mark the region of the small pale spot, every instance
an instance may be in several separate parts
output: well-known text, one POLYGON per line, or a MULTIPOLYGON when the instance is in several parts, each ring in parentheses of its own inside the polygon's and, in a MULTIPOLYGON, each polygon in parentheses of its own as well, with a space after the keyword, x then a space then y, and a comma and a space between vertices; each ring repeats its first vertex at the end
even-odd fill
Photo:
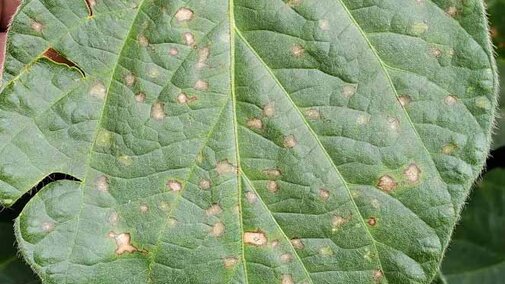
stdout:
POLYGON ((285 274, 283 274, 281 280, 281 284, 294 284, 294 281, 291 275, 285 274))
POLYGON ((200 91, 204 91, 208 90, 209 86, 209 83, 205 81, 201 80, 197 80, 194 86, 195 89, 200 91))
POLYGON ((246 196, 246 200, 247 198, 248 203, 252 204, 256 202, 258 199, 255 193, 254 193, 250 191, 249 191, 245 194, 246 196))
POLYGON ((149 211, 149 208, 147 204, 142 204, 139 209, 140 209, 141 214, 142 213, 145 213, 149 211))
POLYGON ((294 45, 293 47, 292 45, 291 52, 294 57, 299 57, 303 56, 303 55, 305 51, 305 49, 300 45, 294 45))
POLYGON ((97 177, 95 181, 95 186, 98 191, 103 192, 108 192, 109 182, 107 177, 102 175, 102 176, 97 177))
POLYGON ((223 235, 225 228, 224 224, 221 222, 216 222, 212 227, 210 231, 210 235, 214 237, 219 237, 223 235))
POLYGON ((186 104, 193 100, 193 98, 189 98, 185 93, 182 93, 177 96, 177 102, 180 104, 186 104))
POLYGON ((199 49, 198 56, 199 54, 198 59, 197 68, 201 69, 202 68, 206 66, 206 62, 208 59, 210 55, 210 50, 208 47, 204 47, 204 48, 199 49))
POLYGON ((129 233, 125 233, 117 234, 113 232, 109 232, 109 237, 115 240, 117 248, 115 252, 117 255, 121 255, 125 253, 133 253, 139 250, 131 245, 131 237, 129 233))
POLYGON ((178 22, 190 21, 193 17, 194 14, 193 11, 187 8, 181 8, 176 12, 175 17, 178 22))
POLYGON ((174 56, 178 55, 179 52, 177 48, 173 47, 174 48, 170 48, 168 53, 170 54, 168 55, 174 56))
POLYGON ((334 253, 330 246, 325 246, 319 249, 319 251, 320 255, 328 257, 326 256, 332 256, 334 253))
POLYGON ((160 76, 160 70, 157 68, 150 68, 147 73, 148 76, 152 78, 156 78, 160 76))
POLYGON ((283 145, 285 148, 289 148, 289 149, 293 148, 297 145, 297 141, 294 135, 289 135, 285 137, 284 138, 283 145))
POLYGON ((222 160, 224 161, 219 161, 216 166, 216 170, 219 175, 227 174, 232 173, 236 173, 238 169, 227 160, 222 160))
POLYGON ((342 94, 345 98, 349 98, 356 94, 358 86, 355 84, 347 84, 342 87, 342 94))
POLYGON ((301 239, 295 238, 294 239, 290 239, 292 240, 290 241, 292 245, 295 249, 303 249, 304 247, 304 245, 301 239))
POLYGON ((201 179, 199 183, 199 185, 200 189, 205 190, 207 190, 211 188, 211 181, 207 179, 201 179))
POLYGON ((90 8, 92 8, 96 5, 96 1, 94 0, 88 0, 88 1, 90 8))
POLYGON ((284 263, 288 263, 292 261, 293 259, 293 255, 290 253, 285 253, 280 256, 280 261, 284 263))
POLYGON ((419 179, 419 178, 421 171, 417 165, 415 164, 410 164, 406 170, 405 169, 404 174, 408 181, 412 182, 413 183, 417 182, 419 179))
POLYGON ((248 125, 246 126, 252 129, 261 129, 263 128, 263 124, 261 120, 257 118, 252 118, 248 120, 246 124, 248 125))
POLYGON ((370 217, 367 221, 367 223, 371 226, 375 226, 377 223, 377 221, 375 217, 370 217))
POLYGON ((143 47, 147 47, 149 45, 149 41, 145 35, 139 35, 138 39, 139 45, 143 47))
POLYGON ((400 127, 400 122, 397 118, 389 117, 387 121, 388 121, 389 128, 392 130, 396 130, 395 131, 399 129, 400 127))
POLYGON ((214 204, 206 210, 206 215, 210 217, 210 216, 214 216, 220 214, 222 212, 222 208, 217 204, 214 204))
POLYGON ((112 212, 108 219, 110 224, 114 226, 116 226, 118 224, 119 220, 119 216, 117 212, 113 212, 113 214, 112 212))
POLYGON ((450 106, 454 105, 456 104, 458 100, 456 96, 450 95, 448 96, 446 96, 444 100, 445 104, 449 105, 450 106))
POLYGON ((424 34, 429 28, 427 24, 423 22, 419 22, 421 23, 416 23, 412 25, 411 30, 411 32, 415 35, 419 35, 417 36, 424 34))
POLYGON ((187 32, 183 34, 183 37, 186 45, 191 46, 193 46, 195 43, 195 39, 193 34, 189 32, 187 32))
POLYGON ((279 189, 279 186, 277 182, 272 180, 268 181, 267 182, 267 190, 272 193, 276 193, 279 189))
POLYGON ((364 125, 369 123, 370 119, 370 117, 368 115, 362 114, 360 115, 359 115, 356 121, 358 125, 364 125))
POLYGON ((42 31, 43 27, 43 25, 41 23, 37 22, 32 22, 31 27, 35 32, 40 33, 42 31))
POLYGON ((342 217, 343 216, 335 215, 337 216, 333 216, 332 221, 331 219, 332 226, 334 229, 338 229, 339 228, 348 222, 348 220, 347 219, 342 217))
POLYGON ((273 117, 275 113, 275 108, 273 103, 269 103, 263 107, 263 112, 264 116, 269 117, 273 117))
POLYGON ((178 181, 174 180, 170 180, 167 182, 167 186, 169 190, 176 192, 178 192, 182 190, 182 184, 178 181))
POLYGON ((324 31, 328 31, 330 28, 330 24, 328 20, 326 19, 322 19, 320 20, 319 21, 319 28, 324 31))
POLYGON ((235 257, 227 257, 223 259, 224 267, 227 269, 233 268, 238 262, 238 259, 235 257))
POLYGON ((144 93, 140 92, 136 94, 135 97, 135 101, 139 103, 141 103, 145 102, 146 99, 146 95, 144 93))
POLYGON ((372 207, 376 209, 379 209, 380 207, 380 201, 376 199, 373 199, 371 202, 372 207))
POLYGON ((245 232, 243 238, 244 243, 256 246, 263 246, 267 244, 267 239, 264 233, 260 232, 245 232))
POLYGON ((279 241, 277 240, 273 240, 270 244, 271 248, 277 248, 279 245, 279 241))
POLYGON ((109 146, 112 144, 113 134, 110 132, 104 129, 100 129, 96 139, 96 144, 100 146, 109 146))
POLYGON ((405 95, 404 96, 400 96, 398 99, 400 103, 403 107, 405 107, 409 105, 411 101, 411 98, 409 96, 405 95))
POLYGON ((100 99, 105 99, 107 90, 105 86, 100 82, 96 82, 91 88, 89 92, 89 94, 93 97, 100 99))
POLYGON ((159 206, 158 206, 160 210, 166 212, 170 210, 170 207, 168 203, 164 201, 160 202, 159 206))
POLYGON ((319 120, 321 117, 320 111, 316 109, 309 109, 305 111, 305 113, 306 117, 311 120, 319 120))
POLYGON ((492 108, 491 103, 488 98, 482 96, 482 97, 477 98, 475 102, 477 107, 487 110, 492 108))
POLYGON ((330 196, 330 192, 328 190, 324 189, 320 189, 319 192, 319 197, 324 201, 328 200, 330 196))
POLYGON ((453 144, 454 143, 450 143, 448 144, 443 146, 442 149, 442 153, 448 155, 452 155, 457 148, 458 148, 457 145, 453 144))
POLYGON ((452 17, 455 17, 457 15, 458 11, 456 7, 454 6, 450 6, 450 7, 446 9, 446 14, 452 17))
POLYGON ((267 169, 263 171, 263 173, 270 177, 280 177, 282 174, 280 170, 275 168, 271 169, 267 169))
POLYGON ((45 232, 47 233, 53 231, 55 227, 55 224, 51 222, 45 222, 41 225, 41 229, 45 232))
POLYGON ((287 4, 292 7, 299 6, 302 2, 302 0, 288 0, 287 4))
POLYGON ((168 227, 173 227, 179 222, 174 218, 168 218, 168 219, 167 223, 168 227))
POLYGON ((379 282, 380 282, 383 277, 383 274, 381 270, 374 270, 373 275, 373 277, 374 281, 379 282))
POLYGON ((126 85, 126 86, 131 87, 135 83, 136 79, 134 75, 130 73, 129 73, 124 77, 124 81, 126 85))
POLYGON ((133 158, 127 155, 121 155, 118 159, 119 163, 124 166, 131 166, 133 163, 133 158))
POLYGON ((439 48, 433 47, 435 48, 431 48, 430 51, 432 55, 433 56, 437 58, 440 58, 442 55, 442 50, 441 52, 440 48, 439 48))
POLYGON ((166 116, 165 109, 164 111, 165 105, 163 102, 156 102, 152 105, 151 109, 151 113, 150 115, 152 119, 160 121, 161 120, 163 120, 166 116))
POLYGON ((392 177, 388 175, 383 175, 379 180, 377 187, 386 192, 389 192, 393 190, 397 187, 397 183, 392 177))

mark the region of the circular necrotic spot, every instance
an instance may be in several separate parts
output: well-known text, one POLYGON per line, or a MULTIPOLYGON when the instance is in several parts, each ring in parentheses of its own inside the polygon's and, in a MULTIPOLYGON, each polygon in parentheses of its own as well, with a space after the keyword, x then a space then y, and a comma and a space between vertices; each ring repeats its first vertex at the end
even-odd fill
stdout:
POLYGON ((244 243, 251 245, 258 246, 263 246, 267 244, 267 239, 264 233, 262 232, 245 232, 243 238, 244 243))
POLYGON ((35 32, 40 33, 42 31, 43 27, 43 25, 41 23, 37 22, 32 22, 31 27, 35 32))
POLYGON ((228 269, 232 268, 238 263, 238 259, 236 257, 230 256, 232 257, 228 257, 224 258, 223 263, 225 268, 228 269))
POLYGON ((263 108, 263 112, 264 116, 269 117, 273 117, 275 113, 275 108, 273 103, 267 103, 263 108))
POLYGON ((205 190, 207 190, 211 188, 211 181, 207 179, 202 179, 199 181, 199 185, 200 189, 205 190))
POLYGON ((342 95, 346 98, 350 98, 354 95, 356 94, 358 86, 355 84, 347 84, 342 87, 342 95))
POLYGON ((348 222, 349 221, 341 216, 337 215, 335 217, 334 215, 331 221, 332 226, 334 229, 338 229, 339 228, 348 222))
POLYGON ((175 180, 169 180, 167 183, 167 188, 172 191, 177 192, 182 190, 182 184, 179 182, 175 180))
POLYGON ((124 81, 126 85, 126 86, 131 87, 135 83, 136 79, 134 75, 130 73, 129 73, 124 77, 124 81))
POLYGON ((137 251, 137 250, 138 249, 131 245, 131 237, 129 233, 125 233, 117 234, 113 232, 111 232, 108 234, 110 238, 114 239, 116 243, 116 247, 117 247, 115 252, 117 255, 121 255, 125 253, 133 253, 137 251))
POLYGON ((139 103, 141 103, 145 102, 146 99, 146 95, 144 93, 140 92, 136 94, 135 95, 135 101, 139 103))
POLYGON ((305 113, 306 117, 311 120, 319 120, 321 117, 320 111, 316 109, 308 109, 310 110, 306 110, 305 113))
POLYGON ((223 235, 225 228, 224 224, 221 222, 217 222, 212 226, 210 231, 210 235, 214 237, 219 237, 223 235))
POLYGON ((257 201, 257 197, 256 194, 250 191, 248 191, 248 193, 247 191, 245 195, 246 197, 246 201, 247 199, 248 203, 252 204, 256 202, 257 201))
POLYGON ((166 116, 165 109, 164 111, 165 105, 163 102, 156 102, 152 105, 151 109, 151 113, 150 115, 152 119, 160 121, 161 120, 163 120, 166 116))
POLYGON ((100 99, 104 99, 106 95, 106 87, 100 82, 96 82, 91 88, 89 92, 89 94, 93 97, 100 99))
POLYGON ((398 99, 400 103, 403 107, 405 107, 409 105, 411 101, 411 98, 409 96, 405 95, 404 96, 400 96, 398 99))
POLYGON ((294 284, 294 281, 291 275, 285 274, 283 274, 281 280, 281 284, 294 284))
POLYGON ((214 204, 206 210, 206 215, 210 217, 210 216, 214 216, 220 214, 222 212, 222 208, 217 204, 214 204))
POLYGON ((285 253, 280 256, 280 261, 284 263, 288 263, 292 261, 293 259, 293 255, 290 253, 285 253))
POLYGON ((290 241, 292 245, 295 249, 303 249, 304 247, 304 245, 301 239, 295 238, 291 239, 290 241))
POLYGON ((184 93, 180 93, 182 94, 179 94, 177 98, 177 102, 180 104, 184 104, 188 103, 189 99, 187 95, 184 93))
POLYGON ((408 167, 404 172, 404 174, 408 181, 412 183, 415 183, 419 181, 419 178, 421 171, 417 165, 413 163, 412 165, 411 163, 408 167))
POLYGON ((139 45, 143 47, 147 47, 149 45, 149 41, 145 35, 139 35, 138 38, 139 45))
POLYGON ((450 106, 455 105, 457 102, 457 97, 456 97, 452 95, 448 95, 450 96, 446 96, 444 100, 445 104, 449 105, 450 106))
POLYGON ((380 282, 383 277, 383 274, 381 270, 374 270, 373 274, 373 278, 375 282, 380 282))
POLYGON ((279 189, 278 183, 276 181, 270 180, 271 181, 267 181, 267 190, 272 193, 276 193, 279 189))
POLYGON ((277 240, 273 240, 270 244, 271 248, 277 248, 279 245, 279 241, 277 240))
POLYGON ((385 176, 380 177, 377 186, 378 188, 386 192, 389 192, 393 190, 397 187, 397 183, 392 177, 388 175, 383 175, 385 176))
POLYGON ((318 21, 319 25, 319 28, 324 31, 328 31, 330 28, 330 22, 326 19, 322 19, 318 21))
POLYGON ((299 6, 302 2, 302 0, 288 0, 287 3, 289 6, 294 7, 299 6))
POLYGON ((450 6, 450 7, 446 9, 446 14, 451 17, 455 17, 457 15, 458 11, 456 7, 454 6, 450 6))
POLYGON ((149 208, 147 204, 142 204, 139 208, 141 213, 145 213, 150 210, 149 209, 149 208))
POLYGON ((176 12, 175 17, 178 22, 190 21, 193 17, 193 11, 187 8, 181 8, 176 12))
POLYGON ((330 192, 328 190, 324 189, 320 189, 319 192, 319 197, 324 201, 328 200, 330 196, 330 192))
POLYGON ((102 176, 97 177, 95 180, 95 186, 98 191, 103 192, 108 192, 109 182, 107 177, 102 175, 102 176))
POLYGON ((376 218, 374 217, 370 217, 367 222, 370 226, 375 226, 377 222, 376 218))
POLYGON ((178 55, 179 52, 177 48, 173 47, 174 48, 170 48, 168 53, 170 54, 168 55, 174 56, 178 55))
POLYGON ((297 141, 294 135, 289 135, 285 137, 284 138, 283 145, 284 147, 289 149, 293 148, 297 145, 297 141))
POLYGON ((276 178, 281 176, 282 173, 281 172, 279 169, 275 169, 276 168, 272 169, 267 169, 263 171, 267 176, 276 178))
POLYGON ((263 128, 263 124, 261 120, 257 118, 252 118, 248 120, 246 124, 248 125, 246 126, 252 129, 261 129, 263 128))
POLYGON ((452 155, 457 148, 458 148, 457 145, 453 144, 454 143, 450 143, 445 145, 442 147, 442 153, 448 155, 452 155))
POLYGON ((209 86, 209 83, 205 81, 201 80, 197 80, 194 86, 195 89, 200 91, 204 91, 208 90, 209 86))
POLYGON ((183 34, 183 38, 186 45, 191 46, 193 46, 195 43, 195 39, 193 34, 189 32, 187 32, 183 34))
POLYGON ((237 172, 237 170, 235 166, 231 164, 228 160, 222 160, 224 161, 219 161, 216 166, 216 170, 219 175, 227 174, 229 173, 233 173, 237 172))
POLYGON ((206 66, 206 62, 208 59, 210 55, 210 48, 206 47, 202 47, 204 48, 199 49, 198 54, 198 59, 197 68, 201 69, 202 68, 206 66))
POLYGON ((400 122, 397 118, 391 117, 389 117, 387 121, 390 129, 395 131, 399 129, 400 127, 400 122))
POLYGON ((43 231, 47 233, 53 231, 55 227, 55 224, 52 222, 46 222, 42 223, 41 227, 42 231, 43 231))
POLYGON ((291 51, 292 55, 295 57, 299 57, 303 56, 303 55, 305 51, 305 50, 302 46, 297 44, 297 45, 292 46, 291 51))

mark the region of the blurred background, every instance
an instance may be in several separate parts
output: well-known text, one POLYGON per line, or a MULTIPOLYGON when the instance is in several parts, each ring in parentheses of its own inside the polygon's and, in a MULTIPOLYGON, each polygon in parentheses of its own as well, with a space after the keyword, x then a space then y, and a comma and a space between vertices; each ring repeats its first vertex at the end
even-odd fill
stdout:
MULTIPOLYGON (((499 116, 497 120, 492 151, 481 179, 475 185, 447 253, 442 265, 442 269, 433 284, 447 283, 452 284, 496 284, 505 283, 505 0, 486 0, 493 42, 496 48, 497 60, 501 83, 499 116)), ((42 187, 53 180, 63 178, 56 173, 43 181, 12 208, 0 210, 0 284, 31 284, 40 283, 29 267, 19 258, 16 248, 13 226, 13 219, 17 217, 28 200, 42 187)), ((0 66, 3 64, 8 25, 19 4, 20 0, 0 0, 0 66)), ((449 2, 466 1, 468 0, 445 0, 449 2)))

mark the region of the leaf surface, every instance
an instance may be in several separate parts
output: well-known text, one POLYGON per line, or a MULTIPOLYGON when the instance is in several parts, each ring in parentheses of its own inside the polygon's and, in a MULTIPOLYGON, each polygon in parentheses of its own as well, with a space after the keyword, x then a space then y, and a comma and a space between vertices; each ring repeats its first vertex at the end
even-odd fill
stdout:
POLYGON ((441 266, 448 283, 468 284, 473 283, 501 283, 505 272, 505 249, 503 236, 505 232, 505 169, 495 169, 484 176, 482 183, 477 186, 471 196, 471 202, 463 212, 461 221, 456 230, 450 248, 441 266))
POLYGON ((467 1, 454 6, 451 1, 388 0, 379 2, 342 0, 255 0, 216 1, 106 0, 86 1, 78 0, 25 0, 12 25, 0 105, 0 198, 5 205, 12 204, 42 178, 53 172, 69 173, 81 181, 57 181, 45 187, 30 202, 17 221, 17 236, 23 254, 46 283, 431 283, 460 210, 489 150, 497 83, 482 1, 467 1), (76 67, 53 63, 42 56, 48 48, 58 51, 76 67))

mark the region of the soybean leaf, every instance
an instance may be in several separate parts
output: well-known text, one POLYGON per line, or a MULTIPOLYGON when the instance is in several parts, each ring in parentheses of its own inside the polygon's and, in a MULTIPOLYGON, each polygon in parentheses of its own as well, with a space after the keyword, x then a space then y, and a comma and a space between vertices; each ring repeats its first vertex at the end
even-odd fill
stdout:
POLYGON ((490 146, 490 135, 496 101, 497 78, 482 1, 451 1, 387 0, 378 2, 342 0, 169 1, 155 0, 25 0, 11 28, 0 106, 0 199, 7 207, 47 175, 55 171, 75 176, 79 181, 57 181, 46 186, 28 204, 16 223, 18 241, 24 256, 46 283, 431 283, 473 179, 478 176, 490 146), (47 52, 61 54, 63 65, 44 58, 47 52))

